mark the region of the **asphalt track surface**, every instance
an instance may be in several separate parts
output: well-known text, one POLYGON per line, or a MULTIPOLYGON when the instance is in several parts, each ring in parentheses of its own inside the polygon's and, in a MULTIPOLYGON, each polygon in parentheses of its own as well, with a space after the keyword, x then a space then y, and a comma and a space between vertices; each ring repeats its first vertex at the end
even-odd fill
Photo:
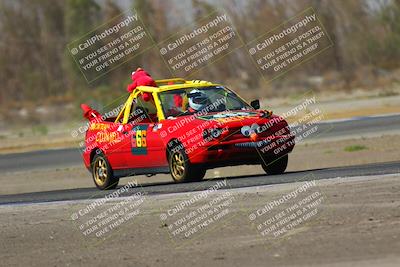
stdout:
MULTIPOLYGON (((0 169, 2 172, 29 171, 29 170, 66 168, 76 166, 83 165, 81 154, 79 148, 70 148, 68 149, 46 150, 22 153, 16 153, 12 154, 0 155, 0 169)), ((318 131, 312 136, 306 140, 319 140, 347 136, 359 137, 368 134, 379 133, 390 133, 395 131, 400 132, 400 115, 388 115, 390 116, 370 117, 361 117, 348 120, 325 123, 318 124, 318 131)))
MULTIPOLYGON (((293 172, 288 172, 284 174, 271 176, 261 175, 227 177, 227 188, 237 188, 248 187, 313 180, 326 179, 340 177, 348 177, 372 175, 378 175, 400 173, 400 162, 388 162, 386 163, 380 163, 345 167, 327 168, 293 172)), ((2 155, 0 157, 0 168, 2 172, 11 172, 15 171, 67 167, 82 164, 79 149, 60 149, 56 150, 38 151, 25 153, 2 155)), ((383 128, 387 132, 400 130, 400 115, 391 115, 393 116, 359 118, 347 121, 340 121, 328 123, 323 123, 319 125, 318 135, 311 138, 316 139, 350 135, 355 136, 359 136, 366 133, 382 132, 383 128)), ((113 192, 114 191, 100 191, 95 188, 81 188, 77 189, 60 190, 44 192, 39 192, 0 196, 0 205, 9 204, 37 203, 59 201, 77 200, 101 198, 113 192)), ((190 192, 208 189, 216 180, 226 179, 224 178, 216 179, 200 182, 177 184, 172 182, 154 183, 149 183, 138 187, 130 188, 120 196, 129 196, 139 191, 149 194, 164 194, 173 193, 190 192)))
MULTIPOLYGON (((149 195, 154 194, 163 194, 189 192, 206 190, 216 183, 216 181, 227 179, 227 186, 220 189, 228 189, 268 185, 306 181, 343 177, 392 174, 400 173, 400 161, 395 162, 380 163, 343 167, 328 168, 308 170, 304 171, 288 172, 281 175, 262 175, 242 176, 223 178, 217 178, 198 182, 177 184, 173 182, 153 183, 135 187, 128 188, 122 192, 122 189, 120 196, 130 196, 140 191, 141 192, 149 195)), ((27 203, 38 203, 58 201, 76 200, 101 198, 112 193, 119 189, 105 191, 101 191, 94 188, 82 188, 78 189, 73 189, 39 192, 0 196, 0 205, 8 204, 27 203)))

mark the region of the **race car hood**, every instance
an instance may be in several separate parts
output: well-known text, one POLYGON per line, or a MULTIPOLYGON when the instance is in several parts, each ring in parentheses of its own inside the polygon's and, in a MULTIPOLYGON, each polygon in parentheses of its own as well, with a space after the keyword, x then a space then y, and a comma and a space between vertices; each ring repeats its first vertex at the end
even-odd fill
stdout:
POLYGON ((177 117, 167 123, 168 133, 172 129, 178 132, 182 133, 182 131, 190 131, 194 128, 203 130, 206 129, 213 129, 217 128, 222 129, 228 133, 226 134, 234 138, 248 138, 253 132, 257 133, 258 137, 267 136, 273 134, 283 128, 287 127, 287 123, 282 117, 274 115, 268 111, 256 111, 258 110, 250 111, 245 110, 243 111, 231 111, 201 115, 177 117))
POLYGON ((225 140, 237 140, 249 138, 252 142, 268 136, 275 135, 289 134, 290 132, 287 122, 281 116, 272 115, 272 112, 266 111, 230 111, 226 112, 213 114, 209 114, 202 116, 198 116, 197 119, 200 120, 210 122, 209 128, 216 128, 223 129, 224 134, 220 136, 225 140))
POLYGON ((250 125, 264 120, 272 115, 272 112, 264 111, 226 111, 228 112, 223 112, 211 114, 197 116, 197 119, 204 121, 211 121, 221 125, 229 126, 244 125, 250 125))

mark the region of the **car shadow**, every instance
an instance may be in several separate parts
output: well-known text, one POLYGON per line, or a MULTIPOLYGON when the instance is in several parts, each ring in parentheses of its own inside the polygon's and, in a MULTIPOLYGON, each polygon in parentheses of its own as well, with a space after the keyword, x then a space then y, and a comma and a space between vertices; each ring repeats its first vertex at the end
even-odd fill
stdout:
MULTIPOLYGON (((139 186, 144 188, 148 187, 168 185, 183 185, 208 182, 213 181, 219 181, 227 179, 227 180, 231 180, 247 178, 251 179, 252 178, 257 178, 264 177, 268 179, 268 178, 275 177, 283 177, 286 175, 294 175, 302 173, 307 173, 324 170, 327 169, 331 169, 329 168, 315 168, 317 169, 312 169, 295 171, 291 171, 276 175, 260 174, 245 175, 231 176, 225 176, 205 179, 201 181, 194 181, 181 183, 177 183, 171 180, 172 181, 158 182, 147 182, 139 184, 139 186)), ((120 186, 116 189, 122 188, 124 186, 120 186)), ((133 188, 136 186, 132 186, 128 188, 133 188)))

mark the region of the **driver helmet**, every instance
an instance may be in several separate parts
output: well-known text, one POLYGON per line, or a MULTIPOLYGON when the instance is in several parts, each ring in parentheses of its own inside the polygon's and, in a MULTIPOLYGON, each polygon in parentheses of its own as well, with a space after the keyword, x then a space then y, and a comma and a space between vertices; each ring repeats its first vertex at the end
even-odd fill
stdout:
POLYGON ((205 93, 197 89, 193 89, 188 95, 189 102, 189 106, 196 111, 199 111, 203 109, 208 105, 212 103, 205 93))

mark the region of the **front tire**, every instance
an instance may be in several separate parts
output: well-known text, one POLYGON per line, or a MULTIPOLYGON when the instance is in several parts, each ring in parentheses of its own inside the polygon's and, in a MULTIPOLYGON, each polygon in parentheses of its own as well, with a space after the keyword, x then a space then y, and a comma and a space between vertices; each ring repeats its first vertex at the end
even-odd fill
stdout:
POLYGON ((262 167, 267 174, 272 175, 280 174, 284 173, 287 167, 288 161, 288 155, 285 155, 273 161, 269 162, 264 162, 262 163, 262 167))
POLYGON ((115 189, 117 186, 119 182, 119 178, 115 178, 113 175, 113 171, 108 161, 104 155, 102 154, 96 154, 93 159, 92 162, 92 174, 94 182, 97 188, 101 190, 115 189))
POLYGON ((183 148, 179 148, 179 146, 175 146, 175 147, 171 149, 168 155, 168 159, 170 171, 172 177, 175 182, 181 182, 200 181, 205 177, 206 169, 199 166, 194 165, 190 163, 189 159, 185 152, 183 148))

